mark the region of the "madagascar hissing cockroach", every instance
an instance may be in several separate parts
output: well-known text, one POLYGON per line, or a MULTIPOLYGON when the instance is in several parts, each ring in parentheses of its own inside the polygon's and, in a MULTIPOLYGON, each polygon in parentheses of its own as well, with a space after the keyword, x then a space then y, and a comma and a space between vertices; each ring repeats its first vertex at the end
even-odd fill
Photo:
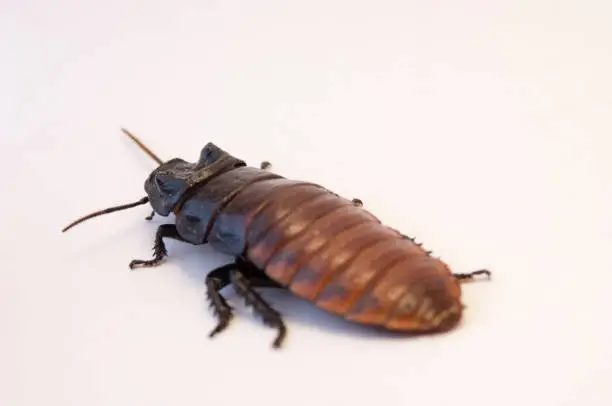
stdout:
POLYGON ((210 271, 206 278, 207 296, 218 323, 209 336, 214 336, 227 327, 233 315, 232 308, 219 291, 231 284, 248 306, 261 316, 266 324, 279 330, 272 347, 279 348, 286 335, 286 328, 280 313, 269 304, 254 288, 261 287, 283 288, 327 311, 341 316, 350 321, 394 331, 420 333, 448 331, 457 325, 463 313, 460 283, 480 274, 491 276, 486 269, 464 274, 452 273, 446 264, 432 255, 413 239, 386 225, 364 208, 361 200, 344 198, 315 183, 288 179, 270 171, 268 161, 254 168, 211 143, 204 145, 197 162, 192 163, 176 158, 163 162, 126 129, 121 130, 135 142, 159 165, 148 177, 143 185, 147 196, 136 202, 99 211, 81 218, 67 226, 64 231, 85 220, 99 215, 150 203, 154 212, 147 217, 176 215, 174 224, 160 224, 155 236, 153 258, 149 260, 131 260, 129 268, 158 266, 168 254, 163 239, 168 238, 196 245, 209 244, 216 250, 232 257, 232 262, 210 271))

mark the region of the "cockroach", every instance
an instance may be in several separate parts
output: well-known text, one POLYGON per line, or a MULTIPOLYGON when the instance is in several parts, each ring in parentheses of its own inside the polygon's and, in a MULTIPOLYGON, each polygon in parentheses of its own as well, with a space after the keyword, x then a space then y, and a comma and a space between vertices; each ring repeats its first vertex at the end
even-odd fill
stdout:
POLYGON ((233 317, 233 310, 220 291, 229 284, 262 319, 265 324, 278 330, 272 347, 279 348, 287 335, 282 315, 258 293, 256 288, 267 287, 285 289, 323 309, 350 321, 387 330, 421 334, 448 331, 457 326, 462 317, 461 282, 473 280, 476 275, 492 275, 485 269, 463 274, 452 273, 447 264, 435 257, 412 238, 384 224, 364 207, 362 200, 345 198, 316 183, 288 179, 269 170, 270 162, 253 167, 210 142, 202 148, 198 161, 194 163, 178 158, 163 161, 126 129, 121 130, 159 165, 144 182, 145 197, 133 203, 105 209, 80 218, 64 228, 64 232, 77 224, 93 217, 150 203, 153 211, 146 219, 174 214, 174 224, 159 225, 154 239, 153 256, 150 260, 131 260, 129 269, 158 266, 168 257, 164 239, 172 239, 195 245, 209 244, 217 251, 231 256, 231 262, 210 271, 205 280, 208 300, 217 323, 210 333, 212 337, 225 330, 233 317))

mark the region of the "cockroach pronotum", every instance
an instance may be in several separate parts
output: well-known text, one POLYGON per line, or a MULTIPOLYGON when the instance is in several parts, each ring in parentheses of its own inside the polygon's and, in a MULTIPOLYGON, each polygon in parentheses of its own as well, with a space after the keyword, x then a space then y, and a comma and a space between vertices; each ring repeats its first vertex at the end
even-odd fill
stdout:
POLYGON ((207 296, 218 324, 210 333, 210 338, 226 329, 233 316, 232 308, 219 291, 232 284, 235 291, 263 319, 264 323, 278 331, 272 347, 279 349, 287 333, 282 316, 254 288, 272 287, 285 289, 327 311, 354 322, 394 331, 414 333, 445 332, 457 326, 463 313, 460 284, 479 275, 492 275, 485 269, 463 274, 452 273, 447 265, 411 237, 385 225, 365 208, 360 199, 347 199, 315 183, 288 179, 269 170, 269 161, 254 168, 210 142, 204 146, 196 163, 177 158, 163 162, 129 131, 121 129, 159 165, 144 182, 146 196, 134 203, 113 207, 84 216, 64 228, 64 232, 89 218, 150 203, 153 211, 146 219, 150 220, 155 215, 166 217, 174 213, 175 223, 159 225, 155 236, 153 258, 148 260, 131 260, 130 269, 159 266, 168 254, 163 240, 168 238, 196 245, 209 244, 217 251, 232 256, 232 262, 212 270, 206 276, 207 296))

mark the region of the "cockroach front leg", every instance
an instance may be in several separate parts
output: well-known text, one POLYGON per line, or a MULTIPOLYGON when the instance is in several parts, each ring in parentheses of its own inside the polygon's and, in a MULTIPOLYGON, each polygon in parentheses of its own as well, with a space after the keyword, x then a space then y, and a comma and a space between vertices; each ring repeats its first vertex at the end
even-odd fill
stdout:
POLYGON ((153 267, 159 265, 167 255, 167 251, 163 239, 166 238, 171 238, 183 242, 187 242, 179 235, 175 225, 173 224, 165 224, 160 226, 157 230, 153 249, 154 253, 153 259, 149 260, 140 260, 136 259, 131 261, 129 265, 130 269, 134 269, 138 267, 153 267))

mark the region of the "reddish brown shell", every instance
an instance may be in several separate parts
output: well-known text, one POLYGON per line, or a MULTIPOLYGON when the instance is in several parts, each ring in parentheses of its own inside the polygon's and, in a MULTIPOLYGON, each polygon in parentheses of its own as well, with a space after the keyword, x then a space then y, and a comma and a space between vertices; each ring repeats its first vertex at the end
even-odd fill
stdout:
POLYGON ((245 188, 223 211, 248 213, 246 220, 246 257, 266 272, 269 277, 285 286, 296 295, 308 300, 326 310, 356 322, 384 327, 391 330, 414 331, 448 330, 457 324, 462 313, 460 285, 443 262, 431 256, 418 245, 395 230, 384 225, 372 214, 348 200, 314 184, 284 179, 274 179, 255 183, 245 188))

